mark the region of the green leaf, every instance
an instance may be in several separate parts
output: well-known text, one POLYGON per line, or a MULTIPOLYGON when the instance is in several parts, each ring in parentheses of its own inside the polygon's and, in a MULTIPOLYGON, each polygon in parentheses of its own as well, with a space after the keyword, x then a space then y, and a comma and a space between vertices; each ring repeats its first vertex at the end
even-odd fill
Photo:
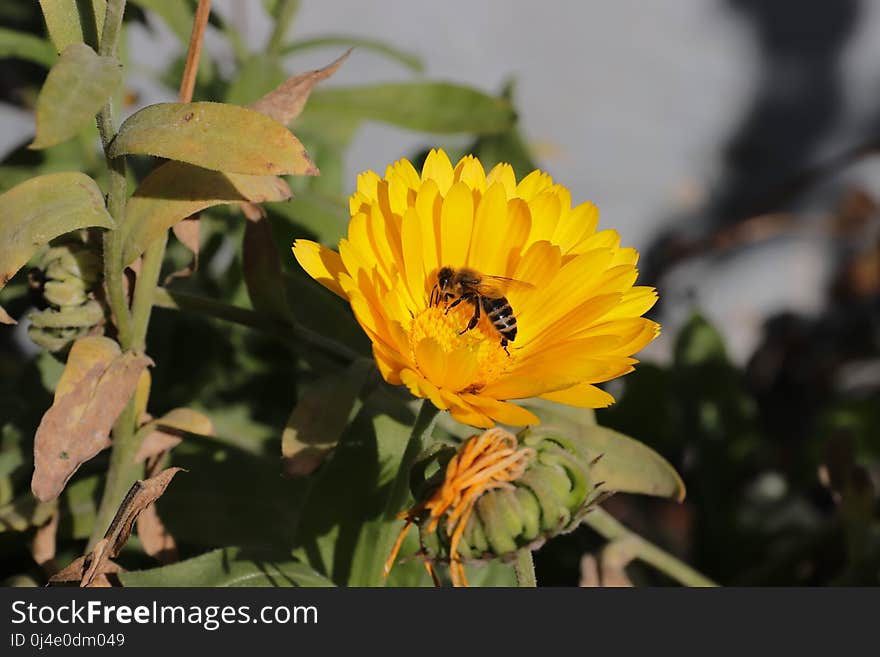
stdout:
POLYGON ((162 103, 149 106, 129 117, 122 125, 109 150, 111 157, 127 154, 146 154, 184 162, 209 169, 231 173, 255 175, 315 175, 317 171, 301 143, 285 126, 258 112, 238 106, 211 102, 162 103))
POLYGON ((122 229, 124 245, 123 262, 130 263, 143 253, 151 242, 173 225, 203 209, 215 205, 227 203, 277 201, 289 198, 290 193, 284 180, 270 175, 247 175, 218 172, 174 161, 163 164, 151 172, 141 183, 126 205, 126 221, 122 229))
POLYGON ((416 82, 324 89, 312 92, 308 107, 309 111, 319 114, 323 112, 342 117, 355 117, 384 122, 410 129, 438 133, 470 133, 491 134, 505 132, 515 121, 515 112, 507 100, 491 96, 472 88, 446 82, 416 82))
POLYGON ((193 22, 193 12, 189 3, 182 0, 131 0, 132 3, 159 15, 175 35, 185 44, 189 43, 193 22))
POLYGON ((332 457, 318 472, 296 534, 297 554, 302 555, 312 567, 328 576, 339 585, 355 585, 372 584, 386 557, 377 540, 386 528, 385 511, 390 487, 395 477, 411 431, 412 413, 388 386, 380 386, 365 401, 363 407, 344 434, 332 457))
POLYGON ((94 474, 86 477, 78 476, 69 482, 59 500, 60 518, 59 535, 66 536, 75 539, 86 539, 90 536, 97 517, 97 504, 100 499, 101 491, 104 480, 103 475, 94 474))
POLYGON ((45 175, 33 178, 12 188, 0 196, 0 289, 17 272, 40 247, 62 234, 81 228, 94 227, 112 228, 114 224, 104 205, 102 194, 93 180, 82 173, 70 172, 45 175))
MULTIPOLYGON (((297 522, 300 516, 300 506, 309 484, 303 479, 290 480, 280 476, 277 452, 277 438, 270 455, 258 454, 221 442, 220 438, 201 437, 197 440, 185 440, 171 451, 171 465, 183 467, 189 471, 159 503, 159 514, 166 527, 179 543, 207 546, 235 544, 243 548, 262 549, 292 545, 297 522)), ((236 432, 216 411, 208 410, 220 434, 236 432)))
POLYGON ((242 266, 244 279, 253 308, 259 312, 274 319, 289 322, 292 317, 287 298, 279 252, 274 240, 271 226, 265 214, 258 209, 246 209, 247 218, 242 248, 242 266))
POLYGON ((695 313, 682 328, 677 338, 675 348, 675 362, 677 367, 686 367, 700 365, 711 362, 726 364, 728 360, 723 338, 719 332, 700 315, 695 313))
POLYGON ((301 562, 285 557, 280 558, 251 553, 236 547, 218 549, 188 560, 155 569, 120 573, 120 579, 125 587, 332 587, 333 583, 315 572, 301 562))
POLYGON ((235 105, 246 105, 257 100, 282 83, 287 77, 277 58, 271 54, 261 53, 249 56, 243 63, 234 80, 227 90, 225 102, 235 105))
POLYGON ((13 57, 27 60, 50 68, 57 58, 55 50, 46 40, 27 33, 4 28, 0 28, 0 58, 13 57))
MULTIPOLYGON (((478 157, 487 171, 495 165, 501 162, 509 163, 514 169, 517 179, 521 179, 531 172, 538 168, 531 153, 516 124, 504 132, 492 135, 480 135, 467 151, 478 157)), ((501 92, 501 97, 512 103, 514 91, 514 81, 508 81, 501 92)))
POLYGON ((364 38, 347 35, 324 35, 294 42, 289 44, 282 49, 281 53, 287 55, 312 49, 334 47, 364 49, 387 57, 420 74, 424 71, 424 63, 418 55, 398 49, 380 40, 364 38))
POLYGON ((97 48, 105 17, 107 0, 39 0, 49 35, 56 49, 60 53, 68 46, 75 43, 86 43, 97 48))
POLYGON ((282 435, 282 463, 286 474, 290 476, 302 476, 310 474, 322 463, 327 453, 334 449, 345 430, 368 376, 374 371, 373 360, 360 359, 355 361, 347 368, 328 375, 320 379, 300 397, 289 418, 282 435))
MULTIPOLYGON (((591 468, 591 477, 594 482, 604 481, 603 489, 618 492, 643 494, 661 497, 668 497, 681 501, 685 496, 685 486, 677 472, 662 456, 646 445, 634 439, 607 428, 596 425, 581 427, 580 431, 573 434, 593 458, 602 456, 591 468)), ((545 431, 552 428, 542 426, 535 431, 545 431)))
POLYGON ((76 135, 93 123, 95 115, 121 85, 123 80, 122 65, 117 59, 98 55, 89 46, 79 43, 66 48, 50 71, 37 99, 36 110, 36 136, 29 148, 42 149, 64 141, 76 135))

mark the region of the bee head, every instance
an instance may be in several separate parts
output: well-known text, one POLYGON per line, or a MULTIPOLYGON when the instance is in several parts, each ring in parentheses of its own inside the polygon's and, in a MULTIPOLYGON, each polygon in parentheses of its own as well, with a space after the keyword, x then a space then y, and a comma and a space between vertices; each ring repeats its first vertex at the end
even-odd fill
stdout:
POLYGON ((454 275, 454 271, 451 267, 445 266, 440 269, 438 273, 438 285, 441 290, 447 290, 451 285, 452 279, 454 275))

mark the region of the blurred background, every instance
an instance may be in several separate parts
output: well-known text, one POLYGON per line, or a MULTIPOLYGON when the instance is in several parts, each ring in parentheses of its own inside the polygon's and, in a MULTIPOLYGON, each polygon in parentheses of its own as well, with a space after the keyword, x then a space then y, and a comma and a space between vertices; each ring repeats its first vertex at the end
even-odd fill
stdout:
MULTIPOLYGON (((538 165, 571 190, 575 203, 590 199, 601 208, 600 228, 614 228, 642 253, 640 283, 659 287, 661 301, 653 313, 665 331, 642 355, 643 366, 609 388, 620 402, 598 413, 599 421, 644 441, 666 456, 681 472, 690 492, 684 504, 615 496, 606 505, 620 519, 724 584, 764 585, 880 584, 880 525, 876 492, 880 483, 880 358, 877 309, 880 290, 880 140, 880 4, 856 0, 805 3, 794 0, 681 0, 675 3, 496 0, 404 3, 392 0, 319 2, 303 0, 286 40, 301 44, 338 34, 376 40, 396 49, 393 58, 373 47, 359 47, 324 88, 423 79, 452 81, 510 99, 519 117, 503 148, 478 135, 415 131, 383 121, 358 122, 337 161, 317 163, 337 176, 340 199, 352 191, 356 173, 441 146, 452 152, 513 153, 519 172, 538 165)), ((173 100, 184 43, 169 16, 139 10, 128 17, 129 113, 146 104, 173 100)), ((4 171, 23 164, 22 146, 32 138, 32 102, 46 69, 9 56, 0 60, 0 151, 4 171)), ((613 580, 611 555, 594 554, 600 542, 585 528, 547 544, 536 556, 539 582, 553 586, 613 580)), ((196 101, 238 92, 249 103, 243 79, 269 78, 259 58, 243 59, 221 25, 215 23, 206 42, 212 70, 200 80, 196 101)), ((215 0, 215 11, 238 32, 245 52, 260 53, 272 35, 271 2, 215 0)), ((345 38, 292 49, 276 62, 288 74, 319 68, 343 52, 345 38)), ((235 259, 219 235, 208 234, 203 255, 204 286, 219 291, 235 259)), ((3 3, 3 26, 43 33, 39 12, 23 3, 3 3)), ((24 359, 38 353, 22 327, 0 331, 1 348, 24 359)), ((656 573, 631 566, 625 576, 637 584, 665 584, 656 573)), ((287 216, 279 231, 290 244, 292 223, 316 232, 306 218, 287 216)), ((267 427, 289 410, 264 412, 267 427)), ((168 402, 184 393, 169 384, 168 402)), ((317 236, 332 244, 333 233, 317 236)))

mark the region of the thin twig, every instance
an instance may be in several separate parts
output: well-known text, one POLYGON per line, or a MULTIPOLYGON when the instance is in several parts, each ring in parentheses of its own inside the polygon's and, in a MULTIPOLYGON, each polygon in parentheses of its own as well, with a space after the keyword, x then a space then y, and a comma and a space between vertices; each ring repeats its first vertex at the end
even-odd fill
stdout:
POLYGON ((717 584, 675 557, 633 532, 600 507, 596 507, 584 517, 584 522, 605 538, 611 541, 625 538, 631 543, 633 552, 635 557, 653 566, 686 586, 699 587, 713 587, 717 584))
POLYGON ((189 44, 185 66, 181 82, 178 99, 182 103, 187 103, 192 100, 198 69, 204 34, 211 8, 211 0, 200 0, 195 14, 193 28, 189 44))

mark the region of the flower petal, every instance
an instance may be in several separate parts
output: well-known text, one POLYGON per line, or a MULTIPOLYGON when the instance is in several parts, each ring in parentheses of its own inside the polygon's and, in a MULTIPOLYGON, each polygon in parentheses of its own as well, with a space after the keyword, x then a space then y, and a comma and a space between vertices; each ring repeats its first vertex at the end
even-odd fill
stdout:
POLYGON ((445 152, 441 149, 432 149, 428 154, 423 165, 421 178, 422 182, 429 180, 433 180, 437 185, 440 192, 444 196, 452 185, 454 176, 452 164, 445 152))
POLYGON ((485 191, 487 183, 484 169, 479 160, 472 155, 466 155, 459 161, 454 170, 454 180, 462 182, 467 185, 470 189, 478 191, 481 193, 485 191))
POLYGON ((339 254, 313 241, 303 239, 299 239, 294 242, 292 248, 294 255, 301 267, 316 281, 342 298, 348 298, 341 286, 338 280, 340 273, 347 272, 339 254))
POLYGON ((441 211, 441 266, 462 267, 466 262, 473 232, 474 216, 474 201, 471 189, 464 182, 457 182, 452 185, 444 199, 441 211))
POLYGON ((400 372, 400 377, 403 382, 413 394, 418 397, 430 399, 433 404, 438 408, 445 411, 449 406, 445 398, 440 393, 437 387, 416 372, 410 369, 405 369, 400 372))
POLYGON ((506 198, 509 199, 514 197, 516 193, 516 177, 512 166, 507 163, 499 163, 491 170, 487 176, 487 184, 490 185, 496 182, 501 183, 506 193, 506 198))
POLYGON ((499 236, 500 231, 508 232, 510 227, 502 225, 507 216, 507 200, 505 191, 501 183, 493 183, 487 189, 477 206, 473 228, 473 234, 467 264, 485 274, 498 276, 507 275, 506 263, 509 253, 509 235, 499 236))
POLYGON ((606 408, 615 402, 614 397, 594 385, 582 383, 566 389, 547 393, 540 395, 541 398, 567 405, 583 408, 606 408))
POLYGON ((459 396, 469 404, 486 415, 499 422, 514 426, 536 425, 540 423, 540 419, 531 412, 524 408, 488 397, 470 394, 463 394, 459 396))

